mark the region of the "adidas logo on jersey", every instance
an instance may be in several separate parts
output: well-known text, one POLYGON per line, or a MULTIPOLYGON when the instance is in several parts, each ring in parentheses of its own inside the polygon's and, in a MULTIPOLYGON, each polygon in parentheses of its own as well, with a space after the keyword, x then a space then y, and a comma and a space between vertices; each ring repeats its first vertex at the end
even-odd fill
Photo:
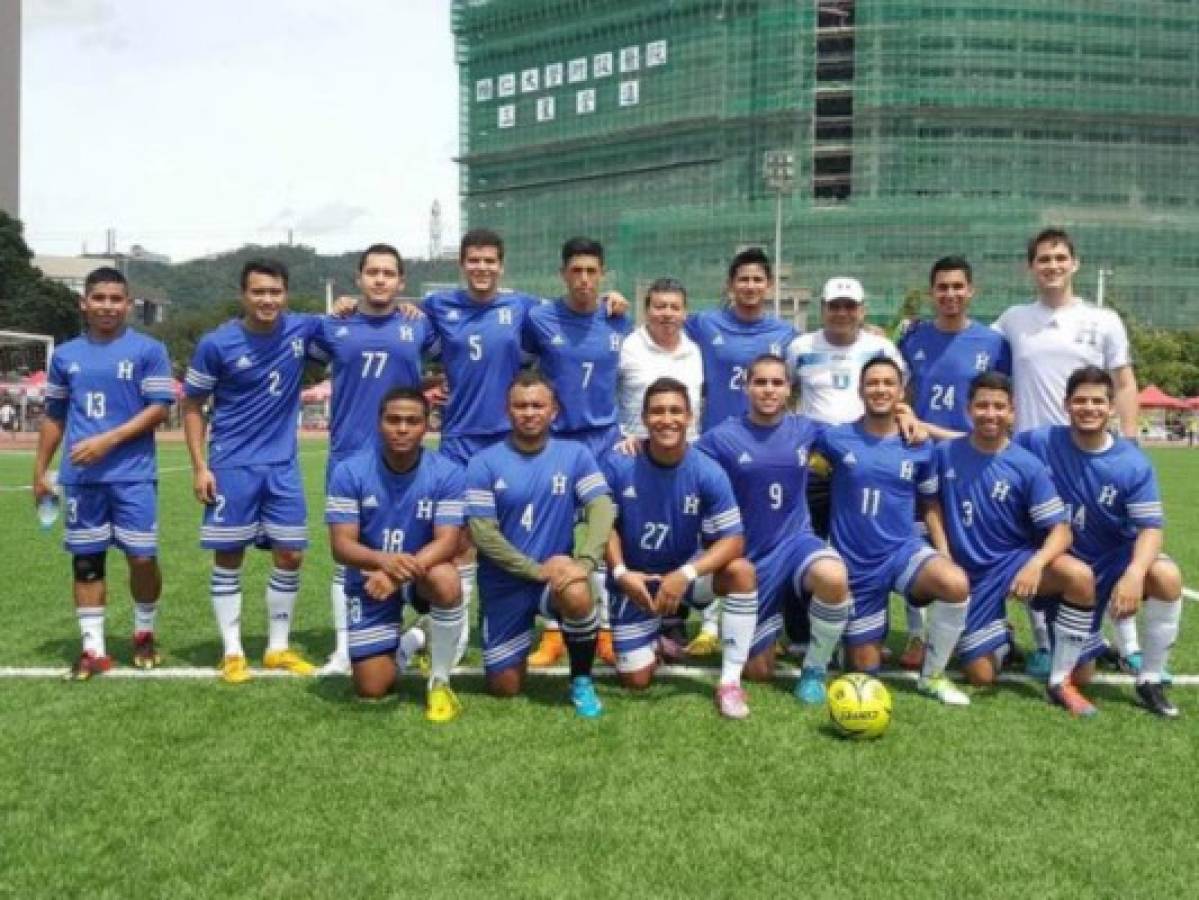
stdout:
POLYGON ((349 332, 348 328, 344 326, 340 326, 335 332, 335 337, 339 338, 348 336, 349 332))
POLYGON ((249 356, 243 354, 237 361, 235 366, 239 369, 246 369, 252 367, 252 362, 249 356))
POLYGON ((752 463, 753 459, 748 452, 743 452, 738 458, 738 462, 743 465, 750 463, 752 463))
POLYGON ((637 499, 637 493, 634 486, 630 485, 626 487, 622 493, 623 497, 631 499, 637 499))
POLYGON ((68 369, 68 374, 77 374, 81 371, 81 367, 76 363, 71 363, 68 369))
POLYGON ((724 345, 724 340, 722 334, 716 334, 711 343, 713 346, 720 345, 724 345))
POLYGON ((922 349, 916 351, 913 356, 913 361, 923 361, 926 357, 924 352, 922 349))
POLYGON ((564 338, 559 334, 555 334, 550 343, 554 346, 560 346, 566 343, 564 338))
POLYGON ((446 317, 446 321, 457 321, 460 319, 460 315, 458 311, 452 309, 447 312, 446 317))
POLYGON ((956 471, 954 468, 950 468, 945 474, 945 479, 956 479, 956 471))
POLYGON ((843 457, 842 461, 845 465, 850 466, 856 465, 856 457, 852 451, 850 451, 843 457))
POLYGON ((506 490, 508 486, 504 480, 501 478, 494 483, 494 490, 499 491, 506 490))
POLYGON ((373 495, 368 495, 362 502, 362 508, 378 508, 379 504, 377 498, 373 495))

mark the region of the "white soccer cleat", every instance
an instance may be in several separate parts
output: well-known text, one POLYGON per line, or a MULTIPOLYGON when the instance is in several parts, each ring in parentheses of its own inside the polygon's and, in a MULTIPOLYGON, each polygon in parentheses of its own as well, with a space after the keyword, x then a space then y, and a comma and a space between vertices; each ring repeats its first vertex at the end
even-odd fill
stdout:
POLYGON ((930 678, 920 678, 917 685, 920 693, 935 699, 946 705, 953 706, 970 706, 970 699, 968 695, 958 688, 944 674, 930 678))
POLYGON ((352 672, 351 662, 348 655, 335 652, 329 656, 325 664, 318 669, 317 673, 317 677, 321 678, 336 677, 348 677, 352 672))

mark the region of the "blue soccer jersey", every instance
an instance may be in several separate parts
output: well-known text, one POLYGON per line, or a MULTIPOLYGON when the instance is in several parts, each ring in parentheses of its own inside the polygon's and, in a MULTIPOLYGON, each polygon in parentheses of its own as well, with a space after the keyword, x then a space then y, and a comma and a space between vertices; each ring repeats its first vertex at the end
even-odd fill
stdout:
POLYGON ((900 341, 898 347, 909 369, 914 409, 919 419, 938 426, 967 433, 971 426, 966 414, 967 398, 970 383, 979 373, 994 370, 1011 375, 1011 355, 1007 340, 998 332, 973 321, 961 332, 942 332, 932 321, 922 321, 914 324, 900 341))
MULTIPOLYGON (((359 542, 373 549, 388 553, 416 553, 433 540, 435 526, 461 527, 464 522, 465 480, 460 468, 437 454, 422 451, 417 465, 406 473, 391 471, 378 448, 371 447, 349 457, 335 467, 328 486, 325 517, 328 524, 357 524, 359 529, 359 542)), ((346 593, 362 597, 365 578, 358 569, 346 568, 346 593)))
POLYGON ((1141 528, 1164 528, 1163 510, 1155 472, 1146 455, 1129 441, 1118 439, 1106 450, 1094 454, 1079 448, 1071 438, 1069 426, 1051 426, 1019 433, 1014 440, 1048 466, 1066 507, 1074 536, 1071 553, 1089 564, 1095 564, 1112 555, 1128 551, 1141 528))
POLYGON ((432 325, 427 318, 407 319, 397 312, 379 316, 357 312, 347 318, 323 318, 309 348, 309 353, 315 359, 329 364, 332 376, 330 439, 330 458, 338 458, 353 454, 376 438, 380 401, 389 390, 396 387, 420 388, 422 381, 422 356, 433 352, 436 342, 432 325))
POLYGON ((774 549, 783 538, 812 532, 806 496, 809 448, 824 428, 806 417, 788 414, 777 426, 761 426, 753 423, 745 416, 726 420, 702 436, 695 446, 719 463, 731 482, 742 517, 746 538, 746 556, 754 561, 760 560, 774 549))
POLYGON ((814 447, 832 466, 830 540, 844 559, 851 573, 867 572, 890 563, 895 552, 913 539, 913 523, 917 515, 917 494, 934 492, 936 483, 931 464, 932 447, 928 443, 917 446, 905 444, 900 436, 878 437, 867 432, 860 421, 830 428, 817 438, 814 447))
POLYGON ((632 324, 625 315, 610 316, 603 303, 591 313, 577 313, 563 299, 535 307, 528 312, 523 334, 524 350, 538 357, 540 368, 550 380, 559 399, 560 412, 553 424, 554 432, 573 432, 608 427, 617 424, 617 378, 622 341, 632 330, 632 324))
POLYGON ((703 360, 705 401, 701 422, 701 431, 707 431, 730 417, 737 417, 746 413, 745 379, 749 363, 760 354, 772 353, 781 357, 797 334, 792 324, 770 317, 747 321, 738 318, 730 307, 693 314, 686 320, 686 333, 700 348, 703 360))
POLYGON ((154 403, 170 404, 175 400, 173 376, 164 344, 128 327, 110 342, 95 341, 84 335, 58 346, 51 359, 45 389, 47 415, 65 425, 65 440, 58 474, 62 484, 92 484, 154 480, 156 476, 155 444, 152 431, 119 445, 94 464, 76 467, 69 459, 70 450, 80 441, 106 432, 126 423, 154 403))
MULTIPOLYGON (((609 492, 607 483, 590 452, 579 443, 551 438, 539 453, 529 455, 516 450, 507 439, 485 450, 470 461, 466 474, 467 518, 497 519, 503 536, 519 551, 537 562, 543 562, 553 556, 572 553, 574 538, 573 531, 577 513, 591 500, 609 492)), ((508 573, 481 554, 479 561, 479 583, 502 595, 506 585, 523 586, 529 582, 508 573)))
POLYGON ((740 535, 743 531, 739 509, 728 477, 719 465, 705 454, 690 449, 676 466, 664 466, 654 462, 647 451, 632 457, 617 453, 609 454, 603 461, 618 511, 617 530, 620 535, 625 564, 630 569, 650 574, 665 574, 678 568, 694 557, 702 546, 724 537, 740 535))
POLYGON ((321 326, 319 317, 287 312, 273 331, 264 335, 246 330, 241 320, 231 320, 201 337, 186 375, 185 392, 191 398, 213 397, 208 466, 215 468, 273 464, 296 460, 301 384, 309 342, 321 326))
POLYGON ((953 558, 973 579, 1004 565, 1014 552, 1040 547, 1042 532, 1067 520, 1065 506, 1056 490, 1048 468, 1032 454, 1014 443, 995 454, 983 453, 972 446, 968 436, 938 444, 933 451, 934 492, 939 494, 947 536, 953 558))
POLYGON ((475 302, 464 289, 429 294, 423 305, 439 341, 450 393, 442 428, 443 436, 475 435, 480 436, 505 434, 511 429, 507 414, 507 389, 520 370, 523 359, 521 339, 526 317, 530 308, 540 303, 539 299, 523 294, 502 292, 488 302, 475 302))

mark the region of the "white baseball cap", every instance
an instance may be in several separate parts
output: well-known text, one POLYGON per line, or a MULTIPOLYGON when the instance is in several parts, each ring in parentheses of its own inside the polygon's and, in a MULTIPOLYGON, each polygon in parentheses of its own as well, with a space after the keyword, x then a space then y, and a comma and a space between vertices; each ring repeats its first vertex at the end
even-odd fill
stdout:
POLYGON ((835 277, 827 280, 823 288, 822 295, 823 302, 841 299, 847 299, 859 303, 865 302, 865 295, 863 287, 857 279, 849 277, 835 277))

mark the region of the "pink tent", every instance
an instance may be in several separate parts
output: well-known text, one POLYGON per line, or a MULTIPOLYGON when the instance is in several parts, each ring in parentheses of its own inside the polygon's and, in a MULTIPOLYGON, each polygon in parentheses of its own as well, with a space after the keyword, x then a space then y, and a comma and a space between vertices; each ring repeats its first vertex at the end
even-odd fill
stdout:
POLYGON ((326 401, 331 397, 331 380, 325 380, 305 390, 301 394, 301 399, 303 403, 322 403, 326 401))
POLYGON ((45 385, 47 378, 47 373, 44 371, 37 371, 21 378, 21 385, 26 387, 39 388, 45 385))
POLYGON ((184 396, 184 387, 183 382, 178 379, 173 379, 173 389, 176 400, 181 400, 184 396))
POLYGON ((1155 385, 1148 385, 1138 396, 1139 407, 1143 409, 1163 409, 1176 410, 1189 408, 1187 402, 1173 397, 1167 394, 1155 385))
POLYGON ((1193 411, 1199 412, 1199 396, 1188 398, 1185 402, 1188 408, 1193 411))

